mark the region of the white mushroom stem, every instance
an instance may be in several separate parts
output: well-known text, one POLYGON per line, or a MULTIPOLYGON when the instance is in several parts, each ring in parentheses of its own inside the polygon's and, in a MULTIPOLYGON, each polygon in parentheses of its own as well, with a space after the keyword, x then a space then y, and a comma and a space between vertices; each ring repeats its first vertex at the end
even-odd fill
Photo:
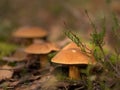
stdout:
POLYGON ((47 66, 49 64, 47 54, 41 54, 40 57, 40 67, 43 68, 47 66))
POLYGON ((80 71, 78 67, 73 65, 70 65, 69 68, 69 77, 72 79, 79 80, 80 78, 80 71))

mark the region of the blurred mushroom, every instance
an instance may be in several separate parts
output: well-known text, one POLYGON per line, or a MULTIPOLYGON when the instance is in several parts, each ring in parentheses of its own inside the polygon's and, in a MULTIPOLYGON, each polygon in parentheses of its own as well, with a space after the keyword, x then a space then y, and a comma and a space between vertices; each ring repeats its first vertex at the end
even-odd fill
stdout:
POLYGON ((17 38, 16 42, 18 40, 19 42, 19 39, 23 41, 22 42, 24 41, 24 44, 26 41, 26 43, 30 43, 31 40, 32 43, 34 39, 42 38, 46 39, 45 38, 47 35, 48 34, 47 31, 41 28, 37 27, 24 27, 20 28, 14 32, 13 33, 12 35, 14 35, 12 36, 17 38), (29 41, 29 42, 28 42, 28 41, 29 41))
POLYGON ((9 62, 17 62, 24 61, 27 56, 27 54, 22 50, 24 49, 19 49, 17 50, 10 56, 3 57, 2 60, 9 62))
MULTIPOLYGON (((29 58, 28 54, 23 51, 23 49, 17 49, 17 50, 10 55, 11 56, 6 56, 2 58, 2 60, 7 62, 9 65, 13 67, 14 71, 14 72, 18 72, 22 70, 24 69, 22 68, 26 68, 28 65, 27 64, 29 60, 28 58, 29 58)), ((30 63, 29 64, 29 65, 33 63, 32 62, 30 63)))
POLYGON ((57 51, 60 49, 53 43, 48 43, 47 42, 45 43, 46 42, 42 43, 37 42, 39 43, 34 43, 26 48, 24 51, 29 54, 40 55, 40 64, 41 68, 42 68, 48 65, 49 64, 47 58, 48 60, 47 55, 47 54, 53 51, 57 51))
POLYGON ((81 52, 79 49, 75 48, 70 48, 72 49, 68 49, 62 50, 56 55, 52 58, 51 62, 57 63, 65 65, 69 65, 69 77, 72 79, 80 79, 80 72, 78 71, 80 71, 78 67, 77 66, 77 65, 86 64, 95 64, 95 60, 91 57, 87 56, 86 54, 81 52))

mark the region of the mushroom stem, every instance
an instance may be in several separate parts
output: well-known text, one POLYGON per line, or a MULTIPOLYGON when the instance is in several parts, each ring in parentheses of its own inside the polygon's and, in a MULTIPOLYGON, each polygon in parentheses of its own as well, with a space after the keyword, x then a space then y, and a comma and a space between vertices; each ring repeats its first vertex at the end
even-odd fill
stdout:
POLYGON ((27 38, 27 42, 26 45, 30 45, 33 41, 33 38, 29 38, 28 40, 27 38))
POLYGON ((30 45, 33 41, 33 39, 31 38, 27 39, 21 39, 21 44, 20 42, 21 46, 25 47, 24 46, 30 45))
POLYGON ((43 68, 45 67, 49 64, 47 54, 43 54, 41 55, 40 56, 40 67, 43 68))
POLYGON ((80 71, 78 67, 76 66, 71 65, 70 67, 69 65, 69 76, 71 79, 75 79, 76 80, 80 79, 80 71))

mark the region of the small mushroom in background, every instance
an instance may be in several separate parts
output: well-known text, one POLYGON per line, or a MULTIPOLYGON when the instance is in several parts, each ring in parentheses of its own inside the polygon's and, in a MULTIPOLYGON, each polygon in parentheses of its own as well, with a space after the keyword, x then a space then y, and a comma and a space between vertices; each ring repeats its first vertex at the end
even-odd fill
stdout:
POLYGON ((95 64, 96 63, 95 59, 92 58, 94 57, 91 57, 80 51, 79 49, 75 48, 70 48, 72 49, 68 49, 62 50, 52 58, 51 62, 61 64, 70 66, 69 67, 69 76, 71 79, 75 79, 76 80, 80 79, 80 71, 77 65, 79 65, 83 64, 81 65, 86 64, 84 65, 89 64, 95 64))
MULTIPOLYGON (((12 55, 3 57, 2 60, 3 61, 5 61, 8 65, 12 66, 14 70, 12 71, 17 72, 19 72, 25 68, 27 68, 28 65, 25 63, 28 63, 28 61, 32 58, 29 58, 29 55, 22 50, 24 49, 17 49, 12 55)), ((29 63, 29 66, 30 65, 34 62, 29 63)))
POLYGON ((43 39, 41 40, 46 39, 47 33, 48 35, 47 31, 42 28, 38 27, 22 27, 20 28, 14 32, 13 32, 12 36, 15 37, 16 37, 16 42, 20 42, 18 41, 24 42, 24 43, 20 43, 24 45, 25 44, 25 45, 28 44, 32 43, 34 40, 35 39, 43 39))
POLYGON ((18 49, 10 56, 6 56, 2 58, 3 61, 12 62, 19 62, 24 61, 27 56, 27 55, 22 49, 18 49))
POLYGON ((51 52, 54 51, 58 51, 59 49, 56 45, 56 44, 48 42, 44 42, 40 43, 41 42, 38 42, 34 43, 26 48, 25 49, 24 51, 29 54, 39 55, 40 57, 40 64, 41 68, 43 68, 49 65, 48 59, 47 55, 51 52))

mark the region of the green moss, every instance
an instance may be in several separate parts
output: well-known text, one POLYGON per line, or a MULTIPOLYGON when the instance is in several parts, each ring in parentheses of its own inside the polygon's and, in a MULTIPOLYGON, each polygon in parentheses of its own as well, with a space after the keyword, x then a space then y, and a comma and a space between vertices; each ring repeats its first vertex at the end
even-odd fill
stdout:
POLYGON ((117 61, 117 55, 116 54, 112 54, 111 56, 110 54, 110 61, 113 63, 119 62, 118 61, 120 58, 119 56, 117 61))
POLYGON ((1 61, 2 57, 10 54, 17 48, 17 46, 12 44, 1 42, 0 43, 0 59, 1 61))
POLYGON ((13 67, 17 65, 17 63, 15 62, 9 62, 8 64, 9 66, 13 66, 13 67))
POLYGON ((68 78, 65 73, 60 72, 56 74, 57 79, 61 81, 68 79, 68 78))
POLYGON ((52 52, 48 54, 48 58, 50 59, 55 56, 57 52, 52 52))

